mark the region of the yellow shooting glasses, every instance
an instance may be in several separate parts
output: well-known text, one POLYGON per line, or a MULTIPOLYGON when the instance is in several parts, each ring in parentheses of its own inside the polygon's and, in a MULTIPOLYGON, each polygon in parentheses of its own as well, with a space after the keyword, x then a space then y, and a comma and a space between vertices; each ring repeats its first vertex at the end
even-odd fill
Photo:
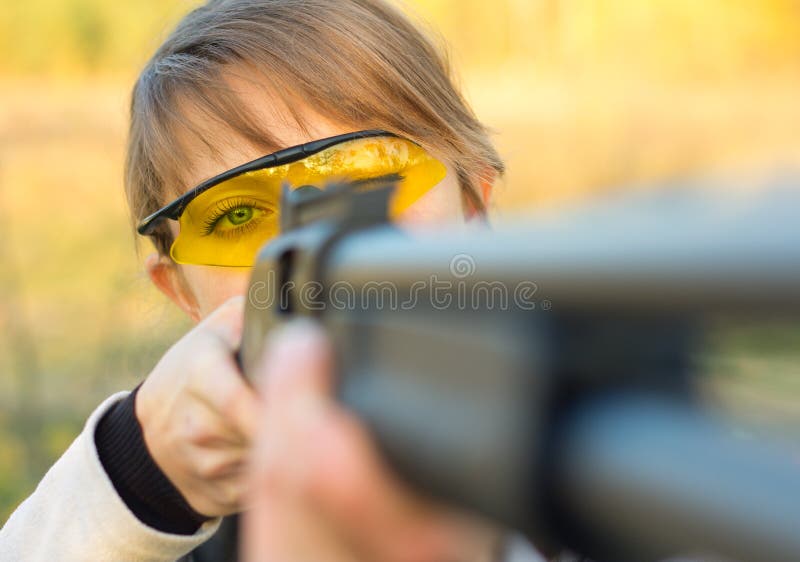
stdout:
POLYGON ((396 217, 442 180, 446 174, 445 166, 412 141, 382 130, 367 130, 335 136, 287 148, 226 171, 204 182, 146 218, 138 225, 137 230, 142 235, 151 234, 159 222, 165 219, 178 220, 179 232, 171 247, 170 254, 177 263, 186 264, 239 267, 251 267, 261 246, 279 233, 280 197, 284 186, 291 190, 312 186, 321 190, 345 182, 358 182, 368 188, 380 183, 364 180, 387 179, 396 183, 389 210, 390 217, 396 217))

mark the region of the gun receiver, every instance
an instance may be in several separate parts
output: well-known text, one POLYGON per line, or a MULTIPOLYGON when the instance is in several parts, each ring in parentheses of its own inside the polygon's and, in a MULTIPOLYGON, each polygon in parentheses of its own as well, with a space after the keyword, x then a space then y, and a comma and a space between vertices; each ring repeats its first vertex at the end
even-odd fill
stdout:
POLYGON ((295 316, 313 317, 327 330, 336 352, 340 399, 367 423, 383 453, 401 475, 434 496, 477 510, 528 535, 538 547, 553 551, 566 547, 597 558, 635 561, 688 552, 712 552, 744 561, 795 562, 800 558, 800 468, 787 453, 734 440, 725 426, 705 413, 693 385, 693 357, 702 344, 701 323, 710 314, 798 314, 800 304, 800 197, 788 191, 745 206, 708 204, 703 198, 658 214, 640 208, 594 210, 569 220, 519 224, 478 232, 454 228, 416 236, 401 232, 387 223, 386 209, 391 187, 358 192, 344 187, 309 196, 285 192, 285 233, 263 249, 253 272, 241 359, 245 374, 253 372, 270 329, 295 316))

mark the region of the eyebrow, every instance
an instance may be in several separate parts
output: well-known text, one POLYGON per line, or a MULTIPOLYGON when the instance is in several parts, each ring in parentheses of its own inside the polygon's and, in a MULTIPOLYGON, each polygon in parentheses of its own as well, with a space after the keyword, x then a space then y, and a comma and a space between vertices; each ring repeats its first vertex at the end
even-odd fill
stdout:
POLYGON ((282 149, 233 168, 204 181, 173 201, 143 219, 137 226, 137 232, 141 235, 150 235, 159 223, 165 219, 177 220, 191 201, 207 190, 223 182, 245 173, 291 163, 298 161, 340 143, 351 140, 382 136, 397 137, 392 133, 384 130, 374 129, 341 134, 282 149))

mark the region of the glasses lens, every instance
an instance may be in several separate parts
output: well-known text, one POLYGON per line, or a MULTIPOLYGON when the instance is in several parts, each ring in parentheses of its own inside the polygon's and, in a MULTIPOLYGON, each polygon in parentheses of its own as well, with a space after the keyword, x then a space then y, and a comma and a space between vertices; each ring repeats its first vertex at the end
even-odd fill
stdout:
MULTIPOLYGON (((282 185, 286 182, 292 190, 309 185, 322 190, 341 182, 356 182, 384 178, 394 180, 397 185, 390 204, 390 216, 396 217, 442 180, 446 174, 445 166, 411 141, 394 137, 374 137, 347 141, 290 164, 245 173, 212 187, 191 201, 179 218, 180 232, 171 249, 172 258, 178 263, 226 266, 252 266, 260 246, 279 233, 279 204, 282 185)), ((363 186, 380 185, 367 182, 363 186)))

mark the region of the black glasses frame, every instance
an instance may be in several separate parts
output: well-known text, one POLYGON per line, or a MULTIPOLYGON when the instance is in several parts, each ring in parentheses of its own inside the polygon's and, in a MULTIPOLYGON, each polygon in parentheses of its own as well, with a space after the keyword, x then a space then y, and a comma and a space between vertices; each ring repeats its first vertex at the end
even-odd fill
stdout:
POLYGON ((396 134, 382 130, 364 130, 329 137, 286 148, 264 156, 221 173, 201 183, 170 203, 145 218, 137 226, 137 232, 142 235, 151 235, 158 224, 165 219, 178 220, 181 215, 191 201, 204 192, 221 183, 245 173, 287 164, 295 162, 343 142, 358 139, 383 136, 398 137, 396 134))

